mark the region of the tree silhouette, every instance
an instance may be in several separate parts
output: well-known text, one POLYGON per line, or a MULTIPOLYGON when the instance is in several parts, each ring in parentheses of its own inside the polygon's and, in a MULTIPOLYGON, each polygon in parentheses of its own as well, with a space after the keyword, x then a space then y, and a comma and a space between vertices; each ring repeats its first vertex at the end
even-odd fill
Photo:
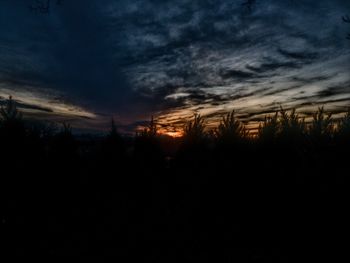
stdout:
POLYGON ((21 112, 17 108, 15 100, 10 96, 8 100, 5 101, 5 105, 0 108, 0 143, 1 147, 0 154, 0 159, 5 163, 11 163, 13 164, 21 162, 26 154, 26 149, 27 133, 22 116, 21 112))
POLYGON ((6 138, 11 138, 15 139, 16 138, 19 140, 25 136, 25 129, 22 117, 22 113, 18 111, 15 100, 13 100, 12 96, 9 96, 9 99, 6 101, 4 106, 1 106, 0 111, 0 126, 2 135, 8 137, 6 138))
POLYGON ((147 138, 153 138, 157 137, 158 133, 158 126, 154 119, 153 115, 151 118, 151 120, 147 126, 139 133, 139 136, 147 138))
POLYGON ((2 121, 11 121, 22 120, 22 115, 17 109, 16 103, 13 99, 12 96, 9 96, 9 98, 6 102, 6 105, 1 107, 0 112, 0 116, 2 121))
POLYGON ((123 157, 124 153, 124 144, 122 136, 119 133, 114 120, 113 118, 111 121, 111 128, 104 142, 103 148, 104 158, 109 160, 112 161, 116 161, 123 157))
POLYGON ((109 134, 108 137, 115 137, 119 136, 119 134, 117 130, 117 127, 116 127, 114 119, 112 119, 111 122, 111 129, 109 134))

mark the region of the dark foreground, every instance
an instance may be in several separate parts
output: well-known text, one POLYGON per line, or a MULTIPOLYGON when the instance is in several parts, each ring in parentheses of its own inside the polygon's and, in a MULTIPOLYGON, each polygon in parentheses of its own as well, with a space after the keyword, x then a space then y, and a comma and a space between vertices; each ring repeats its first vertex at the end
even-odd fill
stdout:
POLYGON ((229 146, 195 145, 176 152, 172 158, 152 143, 146 146, 142 143, 130 153, 113 151, 101 142, 88 142, 70 141, 66 138, 56 138, 48 152, 45 145, 28 145, 20 150, 14 148, 2 150, 1 165, 1 208, 3 251, 15 255, 39 254, 89 256, 115 256, 127 262, 136 260, 143 262, 294 262, 305 259, 314 262, 326 258, 333 262, 345 255, 348 249, 346 240, 349 234, 348 195, 347 179, 349 167, 348 148, 329 145, 315 149, 308 149, 304 152, 292 145, 258 145, 254 144, 229 146))
POLYGON ((349 229, 348 181, 350 144, 350 112, 335 129, 330 123, 330 117, 325 118, 322 109, 315 115, 313 124, 307 128, 293 112, 289 115, 282 111, 279 117, 266 119, 256 139, 248 138, 233 113, 224 118, 215 135, 205 134, 202 119, 197 116, 185 129, 184 138, 177 140, 157 135, 156 125, 153 121, 146 130, 134 138, 122 138, 113 125, 110 133, 104 137, 78 137, 73 135, 67 124, 62 130, 53 132, 50 126, 25 123, 9 99, 6 109, 1 107, 0 131, 1 225, 1 255, 21 256, 38 255, 96 257, 116 256, 122 262, 281 262, 317 261, 339 262, 347 258, 349 229))

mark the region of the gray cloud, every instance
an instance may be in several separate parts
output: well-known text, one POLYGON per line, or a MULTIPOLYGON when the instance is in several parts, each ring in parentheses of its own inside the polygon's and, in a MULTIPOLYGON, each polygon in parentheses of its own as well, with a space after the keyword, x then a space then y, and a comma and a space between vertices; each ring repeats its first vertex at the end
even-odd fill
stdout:
POLYGON ((257 0, 250 12, 242 5, 243 1, 211 0, 180 0, 176 1, 136 0, 65 1, 63 5, 53 9, 48 16, 29 12, 26 1, 2 0, 0 4, 0 90, 26 90, 30 87, 32 96, 44 97, 50 100, 59 96, 61 104, 68 98, 71 103, 102 116, 117 115, 131 123, 148 119, 151 114, 161 115, 181 110, 193 110, 194 106, 211 116, 223 112, 223 107, 244 109, 261 107, 261 112, 270 111, 269 104, 277 102, 303 106, 308 101, 318 101, 347 103, 346 99, 336 97, 348 92, 349 77, 345 74, 350 65, 349 41, 345 38, 347 31, 341 20, 341 16, 350 12, 350 2, 344 0, 300 1, 257 0))

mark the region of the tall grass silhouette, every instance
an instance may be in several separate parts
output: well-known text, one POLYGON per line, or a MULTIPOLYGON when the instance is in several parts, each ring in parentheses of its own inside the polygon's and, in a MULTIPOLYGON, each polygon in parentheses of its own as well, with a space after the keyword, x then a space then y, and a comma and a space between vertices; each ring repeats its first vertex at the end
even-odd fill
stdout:
POLYGON ((262 124, 259 125, 258 134, 258 138, 262 141, 272 141, 276 139, 278 135, 280 129, 279 128, 279 124, 278 113, 277 111, 274 115, 270 116, 265 116, 265 118, 262 124))
POLYGON ((215 131, 215 135, 217 139, 223 143, 236 143, 244 139, 248 136, 248 133, 241 121, 236 118, 235 113, 236 112, 232 111, 222 118, 222 119, 219 125, 215 131))
POLYGON ((340 137, 345 139, 347 137, 350 135, 350 108, 348 108, 348 110, 344 117, 343 117, 339 120, 337 128, 337 132, 340 137))
POLYGON ((187 122, 184 127, 183 132, 183 138, 186 143, 198 143, 202 141, 206 136, 207 135, 205 129, 205 120, 200 114, 196 114, 193 116, 193 120, 187 122))
POLYGON ((332 113, 325 114, 324 107, 320 107, 317 112, 314 113, 312 122, 309 128, 309 133, 310 137, 316 140, 320 140, 329 139, 334 135, 335 129, 332 117, 332 113))
MULTIPOLYGON (((332 113, 326 113, 323 107, 319 107, 312 115, 312 119, 308 124, 305 120, 305 117, 300 116, 294 108, 288 111, 281 107, 278 111, 271 115, 266 115, 263 120, 259 125, 258 132, 256 138, 259 141, 272 141, 281 139, 298 140, 302 140, 308 137, 317 140, 324 138, 345 137, 349 135, 350 131, 350 109, 345 113, 343 117, 337 120, 332 118, 332 113)), ((75 137, 69 123, 63 121, 61 130, 58 129, 56 124, 48 122, 30 122, 26 121, 22 114, 17 108, 16 101, 10 96, 0 108, 0 130, 1 136, 22 137, 31 132, 39 135, 39 137, 60 137, 69 140, 75 137)), ((194 114, 193 118, 186 123, 183 128, 183 135, 182 140, 185 142, 202 142, 211 137, 215 140, 229 143, 245 139, 249 136, 249 132, 241 121, 237 118, 235 110, 224 115, 215 129, 210 131, 207 127, 205 118, 198 114, 194 114)), ((156 121, 153 116, 148 124, 140 131, 136 132, 135 139, 140 140, 158 141, 161 134, 156 121)), ((119 132, 113 119, 112 118, 110 131, 104 136, 111 142, 124 140, 119 132)))
POLYGON ((289 137, 295 139, 301 139, 301 137, 306 134, 305 133, 306 129, 305 118, 301 118, 297 113, 296 115, 296 109, 292 109, 288 115, 288 112, 281 107, 280 114, 281 115, 280 120, 280 132, 281 136, 285 137, 289 137))

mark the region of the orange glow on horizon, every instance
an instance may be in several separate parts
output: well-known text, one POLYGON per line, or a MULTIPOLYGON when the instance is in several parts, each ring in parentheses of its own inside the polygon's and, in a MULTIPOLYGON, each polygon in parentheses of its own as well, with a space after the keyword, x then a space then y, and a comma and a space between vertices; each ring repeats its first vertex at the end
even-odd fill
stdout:
MULTIPOLYGON (((159 128, 158 126, 157 133, 158 135, 171 136, 169 137, 175 138, 179 138, 183 136, 183 131, 182 129, 168 128, 169 129, 163 128, 159 128)), ((135 129, 136 133, 140 133, 145 130, 146 130, 150 129, 146 126, 139 126, 135 129)))
POLYGON ((178 138, 183 136, 183 132, 181 131, 163 131, 165 132, 160 132, 160 134, 169 136, 174 138, 178 138))

